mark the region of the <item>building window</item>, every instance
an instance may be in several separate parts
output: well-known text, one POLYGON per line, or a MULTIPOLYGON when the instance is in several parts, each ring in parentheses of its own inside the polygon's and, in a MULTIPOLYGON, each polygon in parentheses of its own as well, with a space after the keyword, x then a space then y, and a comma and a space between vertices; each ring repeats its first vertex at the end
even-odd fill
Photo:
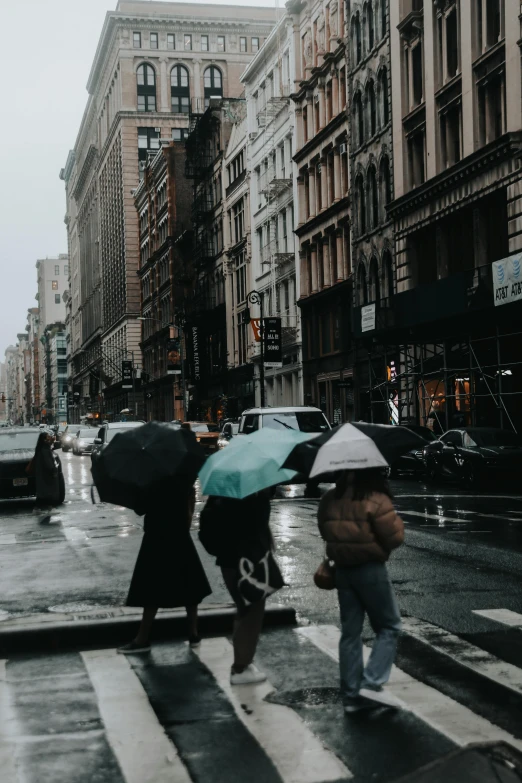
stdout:
POLYGON ((141 33, 139 32, 133 32, 133 48, 137 49, 141 48, 141 33))
POLYGON ((461 107, 459 102, 440 114, 441 161, 442 168, 447 168, 460 161, 462 156, 461 133, 461 107))
POLYGON ((52 282, 52 290, 58 290, 58 281, 54 280, 52 282))
POLYGON ((378 304, 380 303, 380 292, 379 273, 378 262, 374 255, 370 262, 369 287, 369 301, 378 304))
POLYGON ((484 51, 494 46, 504 38, 504 3, 500 0, 475 0, 475 37, 476 45, 475 58, 479 57, 484 51))
POLYGON ((180 113, 189 114, 189 109, 190 98, 189 77, 188 71, 183 65, 175 65, 171 71, 171 111, 174 113, 180 113))
POLYGON ((373 9, 371 0, 365 5, 364 14, 364 23, 366 34, 365 38, 366 38, 367 51, 371 51, 373 49, 375 41, 374 28, 374 22, 373 9))
POLYGON ((367 175, 368 203, 370 222, 370 228, 374 229, 379 225, 378 202, 378 196, 376 174, 375 166, 370 166, 367 175))
POLYGON ((362 145, 364 141, 364 116, 363 111, 362 96, 360 90, 354 95, 353 102, 353 116, 356 145, 358 147, 362 145))
POLYGON ((418 106, 423 100, 423 56, 422 45, 420 42, 412 48, 411 53, 412 83, 412 95, 413 107, 418 106))
POLYGON ((167 34, 167 47, 170 51, 175 49, 175 34, 167 34))
POLYGON ((59 265, 55 265, 54 270, 55 275, 60 275, 60 267, 59 265))
POLYGON ((240 199, 232 208, 233 224, 233 237, 232 237, 234 244, 237 243, 244 238, 244 200, 240 199))
POLYGON ((408 163, 410 187, 414 188, 424 183, 426 166, 425 161, 426 152, 425 137, 425 129, 421 128, 412 133, 408 138, 407 144, 408 154, 408 163))
POLYGON ((500 137, 505 131, 505 83, 503 74, 497 74, 487 78, 478 84, 478 105, 479 127, 479 137, 481 146, 482 146, 500 137))
POLYGON ((246 254, 243 252, 238 255, 235 260, 235 272, 236 294, 236 305, 245 302, 247 290, 246 285, 246 254))
POLYGON ((153 128, 138 128, 138 160, 145 163, 147 159, 147 154, 149 150, 158 150, 160 146, 160 133, 153 128))
POLYGON ((257 37, 252 37, 251 40, 251 50, 253 54, 259 50, 259 38, 257 37))
POLYGON ((357 13, 353 18, 351 23, 352 43, 352 55, 354 66, 360 63, 362 59, 362 48, 361 27, 359 13, 357 13))
POLYGON ((220 98, 223 96, 222 75, 220 70, 214 66, 209 66, 204 73, 204 89, 205 107, 208 107, 210 98, 220 98))
POLYGON ((209 36, 207 35, 201 35, 201 51, 209 51, 209 36))
POLYGON ((69 273, 69 265, 64 265, 64 275, 66 275, 66 277, 69 273))
POLYGON ((217 35, 217 48, 218 52, 225 52, 225 36, 221 35, 217 35))
POLYGON ((175 141, 184 141, 187 137, 188 133, 188 129, 184 128, 173 128, 172 131, 172 140, 175 141))
POLYGON ((362 235, 366 233, 366 204, 364 182, 362 174, 359 174, 356 179, 355 184, 356 207, 357 213, 357 222, 359 235, 362 235))
POLYGON ((150 48, 153 49, 158 49, 158 33, 155 33, 151 32, 150 35, 150 48))
POLYGON ((184 49, 187 51, 192 50, 192 35, 190 34, 185 34, 184 37, 184 49))
POLYGON ((156 111, 156 96, 155 73, 154 69, 149 64, 141 64, 137 70, 137 85, 138 111, 143 112, 152 112, 156 111))
POLYGON ((368 128, 370 137, 374 136, 377 130, 377 119, 376 102, 375 89, 373 80, 370 80, 366 88, 366 100, 368 108, 368 128))
POLYGON ((385 127, 389 121, 389 107, 388 84, 388 76, 386 67, 382 67, 378 76, 378 90, 380 110, 380 117, 381 127, 385 127))
POLYGON ((380 179, 381 193, 382 215, 382 222, 386 222, 388 218, 386 210, 386 206, 390 203, 392 199, 391 176, 389 159, 386 155, 382 160, 380 166, 380 179))
POLYGON ((247 38, 245 37, 240 37, 240 52, 247 52, 247 38))
POLYGON ((55 304, 59 304, 61 303, 61 299, 60 294, 55 294, 55 304))
POLYGON ((237 325, 238 343, 238 365, 245 364, 247 360, 248 330, 250 324, 241 323, 237 325))
POLYGON ((365 269, 364 262, 360 261, 357 272, 357 301, 359 306, 365 306, 368 302, 368 293, 367 288, 366 273, 365 269))

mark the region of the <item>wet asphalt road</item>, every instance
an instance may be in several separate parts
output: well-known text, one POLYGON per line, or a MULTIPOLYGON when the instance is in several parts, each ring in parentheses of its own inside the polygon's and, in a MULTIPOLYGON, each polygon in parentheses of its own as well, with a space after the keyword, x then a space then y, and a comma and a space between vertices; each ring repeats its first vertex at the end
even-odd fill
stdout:
MULTIPOLYGON (((479 493, 462 492, 452 484, 429 485, 405 478, 393 482, 396 504, 407 525, 406 544, 393 554, 389 567, 405 622, 397 659, 398 666, 418 684, 405 687, 435 718, 432 725, 406 711, 347 725, 339 712, 336 664, 310 640, 290 628, 264 633, 257 658, 276 690, 275 702, 288 705, 353 773, 355 783, 392 780, 454 749, 453 731, 468 731, 472 742, 477 738, 474 715, 522 740, 522 495, 485 488, 479 493), (491 682, 480 673, 480 662, 465 648, 466 642, 516 668, 491 682), (509 625, 480 613, 503 610, 520 614, 520 627, 509 625), (450 715, 455 703, 472 711, 463 719, 450 715), (437 721, 447 721, 453 729, 438 732, 437 721)), ((70 603, 109 609, 123 605, 142 534, 142 520, 128 510, 90 503, 90 458, 62 454, 67 490, 66 502, 47 522, 32 513, 32 503, 0 503, 0 621, 65 610, 70 603)), ((92 672, 78 653, 17 658, 7 663, 7 676, 19 734, 42 738, 20 745, 19 763, 27 781, 39 781, 42 769, 48 770, 47 779, 70 782, 92 780, 114 783, 124 780, 102 730, 92 672), (92 726, 97 742, 85 743, 73 727, 92 726), (69 691, 70 678, 77 678, 78 690, 69 691), (56 745, 39 745, 48 734, 56 745), (72 755, 71 742, 79 746, 72 755)), ((237 773, 215 778, 215 769, 251 769, 254 748, 239 741, 242 729, 228 702, 182 642, 157 645, 148 661, 134 660, 130 663, 168 737, 175 744, 195 781, 233 783, 246 779, 237 773)), ((276 599, 296 608, 303 633, 317 625, 339 627, 336 594, 316 590, 311 579, 324 551, 315 522, 318 501, 302 498, 303 487, 281 488, 273 502, 271 524, 287 586, 276 599)), ((208 601, 221 603, 229 600, 213 561, 201 550, 201 556, 214 590, 208 601)), ((282 783, 262 754, 253 783, 282 783)), ((197 543, 198 502, 193 534, 197 543)), ((204 639, 203 655, 214 643, 204 639)), ((365 628, 365 640, 371 639, 371 629, 365 628)), ((112 666, 110 655, 102 664, 112 666)))

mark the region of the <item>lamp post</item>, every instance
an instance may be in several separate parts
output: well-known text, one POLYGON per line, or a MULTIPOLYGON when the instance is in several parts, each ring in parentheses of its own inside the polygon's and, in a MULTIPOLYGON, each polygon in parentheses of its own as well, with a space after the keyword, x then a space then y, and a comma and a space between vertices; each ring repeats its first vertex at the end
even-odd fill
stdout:
MULTIPOLYGON (((186 399, 185 376, 185 350, 184 331, 181 324, 171 323, 173 324, 164 324, 169 327, 169 337, 170 339, 174 338, 173 330, 175 327, 178 331, 178 338, 180 338, 181 346, 181 375, 182 397, 182 402, 183 420, 186 420, 186 399)), ((150 316, 139 316, 135 319, 143 322, 148 321, 153 321, 157 323, 163 324, 162 319, 150 316)))
POLYGON ((258 291, 254 290, 247 294, 247 303, 260 306, 260 353, 261 357, 260 370, 260 396, 261 408, 265 407, 265 386, 264 363, 264 329, 263 296, 258 291))

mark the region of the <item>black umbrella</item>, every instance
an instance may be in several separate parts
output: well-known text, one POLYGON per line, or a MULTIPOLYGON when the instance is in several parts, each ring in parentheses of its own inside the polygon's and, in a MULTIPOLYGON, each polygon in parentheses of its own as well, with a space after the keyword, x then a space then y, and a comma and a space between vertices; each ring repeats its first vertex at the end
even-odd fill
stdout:
POLYGON ((194 433, 186 429, 174 429, 168 424, 152 422, 141 427, 118 433, 101 453, 93 466, 92 473, 101 500, 114 503, 135 509, 142 507, 143 499, 157 484, 169 480, 182 480, 192 484, 205 460, 204 451, 197 441, 194 433))
MULTIPOLYGON (((320 449, 334 437, 339 435, 343 428, 354 427, 375 443, 385 460, 390 464, 403 454, 415 448, 426 445, 424 439, 404 426, 396 425, 382 425, 363 422, 354 422, 349 425, 342 425, 326 432, 311 440, 297 445, 288 456, 282 467, 295 470, 307 477, 311 473, 320 449)), ((354 464, 355 467, 363 467, 363 463, 358 466, 354 464)), ((354 457, 358 456, 354 452, 354 457)), ((348 442, 346 448, 349 448, 348 442)))

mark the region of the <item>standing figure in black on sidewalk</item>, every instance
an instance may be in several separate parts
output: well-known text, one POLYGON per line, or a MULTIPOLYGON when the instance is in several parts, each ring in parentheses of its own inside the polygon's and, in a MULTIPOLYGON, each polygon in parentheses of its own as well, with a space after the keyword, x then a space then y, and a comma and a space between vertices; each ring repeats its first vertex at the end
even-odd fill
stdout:
POLYGON ((187 612, 189 644, 193 647, 199 646, 201 640, 198 634, 198 604, 212 592, 190 533, 194 505, 195 491, 193 485, 181 479, 165 481, 148 491, 144 507, 144 535, 132 578, 126 605, 143 607, 143 617, 137 634, 134 640, 118 649, 121 654, 141 653, 150 651, 150 636, 153 622, 159 608, 185 607, 187 612))
POLYGON ((63 475, 60 481, 61 473, 57 459, 53 452, 54 437, 52 433, 44 430, 39 435, 33 459, 29 466, 29 471, 35 475, 36 504, 35 509, 36 514, 44 511, 45 515, 41 521, 48 520, 50 509, 63 503, 64 497, 63 475))
POLYGON ((265 490, 242 499, 223 497, 209 497, 200 517, 200 541, 210 554, 216 556, 216 565, 220 566, 225 584, 236 606, 237 611, 233 636, 234 660, 231 670, 230 680, 233 685, 258 683, 266 680, 266 675, 257 668, 253 662, 263 622, 266 596, 283 587, 282 577, 272 553, 274 546, 269 524, 270 512, 270 492, 265 490))
POLYGON ((404 526, 393 505, 387 480, 379 468, 340 472, 335 488, 325 493, 319 505, 318 514, 319 531, 326 544, 327 557, 335 563, 335 578, 341 613, 340 667, 341 691, 345 712, 350 713, 372 706, 372 702, 397 707, 399 703, 382 688, 388 680, 395 657, 398 636, 401 628, 401 620, 396 598, 385 564, 393 550, 404 541, 404 526), (364 668, 362 634, 365 612, 376 635, 369 661, 364 668))

